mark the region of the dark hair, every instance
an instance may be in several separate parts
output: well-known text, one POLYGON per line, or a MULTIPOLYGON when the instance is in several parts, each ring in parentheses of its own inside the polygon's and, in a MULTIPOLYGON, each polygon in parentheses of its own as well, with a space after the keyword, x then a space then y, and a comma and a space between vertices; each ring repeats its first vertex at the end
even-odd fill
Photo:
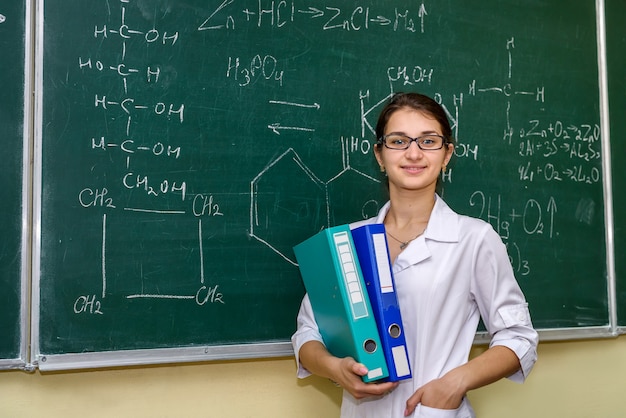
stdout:
MULTIPOLYGON (((393 113, 401 109, 406 108, 421 112, 434 118, 439 124, 442 130, 442 134, 445 138, 447 143, 453 143, 452 130, 448 119, 444 109, 433 99, 425 95, 417 93, 400 93, 394 93, 379 115, 375 131, 377 142, 384 136, 387 124, 393 113)), ((378 147, 382 144, 377 143, 378 147)))

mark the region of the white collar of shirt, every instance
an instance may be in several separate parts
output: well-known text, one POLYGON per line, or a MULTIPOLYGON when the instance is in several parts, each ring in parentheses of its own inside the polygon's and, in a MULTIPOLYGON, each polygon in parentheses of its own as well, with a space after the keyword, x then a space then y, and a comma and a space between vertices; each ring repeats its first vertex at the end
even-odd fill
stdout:
MULTIPOLYGON (((427 240, 431 240, 441 242, 458 242, 459 238, 459 215, 454 212, 438 195, 435 195, 435 203, 428 223, 424 233, 409 243, 406 249, 400 253, 395 262, 393 268, 394 272, 400 271, 410 266, 418 263, 431 257, 431 252, 427 244, 427 240)), ((377 223, 383 223, 390 207, 390 202, 387 202, 381 209, 376 217, 371 219, 370 222, 377 223)))

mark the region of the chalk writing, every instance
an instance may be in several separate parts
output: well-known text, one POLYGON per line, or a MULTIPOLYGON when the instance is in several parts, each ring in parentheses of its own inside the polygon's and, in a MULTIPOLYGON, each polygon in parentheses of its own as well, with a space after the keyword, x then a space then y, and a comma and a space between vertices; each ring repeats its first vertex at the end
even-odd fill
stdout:
POLYGON ((319 22, 319 28, 325 31, 364 31, 376 28, 387 28, 395 32, 400 31, 424 33, 425 18, 428 14, 423 2, 417 10, 402 9, 394 7, 384 11, 361 5, 340 7, 331 6, 319 7, 299 7, 295 0, 264 1, 259 0, 256 7, 245 7, 241 10, 235 9, 234 0, 224 0, 218 7, 214 9, 198 28, 199 31, 230 29, 235 30, 240 23, 260 27, 267 26, 277 28, 284 28, 298 23, 302 19, 309 19, 319 22))
MULTIPOLYGON (((197 311, 207 323, 239 307, 292 301, 302 296, 292 246, 323 228, 376 215, 388 197, 384 177, 374 160, 375 128, 380 110, 396 91, 417 91, 433 97, 443 108, 451 124, 455 155, 438 183, 440 194, 455 211, 487 221, 504 241, 514 273, 526 285, 547 270, 544 254, 568 254, 574 245, 571 230, 597 231, 602 207, 601 132, 594 106, 572 99, 595 94, 595 78, 554 45, 560 41, 547 26, 507 24, 516 19, 506 12, 490 36, 480 35, 474 26, 493 4, 463 7, 463 14, 449 13, 449 5, 434 1, 402 2, 365 1, 312 3, 295 0, 138 1, 128 0, 67 4, 56 0, 47 9, 51 30, 45 32, 43 122, 44 175, 60 174, 43 182, 43 207, 57 219, 45 219, 45 251, 51 276, 71 265, 79 269, 80 283, 63 301, 62 309, 84 322, 105 316, 106 322, 118 323, 116 306, 131 310, 174 313, 171 317, 197 311), (84 11, 79 17, 67 16, 67 30, 55 10, 62 7, 84 11), (557 51, 560 63, 528 61, 547 52, 557 51)), ((549 6, 545 3, 519 6, 533 12, 549 6)), ((559 22, 565 35, 568 22, 559 22)))
POLYGON ((85 188, 79 194, 79 201, 81 205, 86 208, 89 207, 93 207, 97 206, 102 207, 107 207, 113 209, 117 207, 113 203, 113 198, 108 196, 108 188, 97 189, 85 188))
POLYGON ((182 148, 179 146, 173 146, 159 141, 154 143, 150 146, 142 145, 138 145, 135 140, 129 139, 125 140, 120 143, 106 141, 104 135, 99 138, 91 137, 91 148, 106 151, 112 149, 119 149, 126 154, 147 153, 157 157, 161 156, 176 159, 180 157, 182 148))
MULTIPOLYGON (((292 209, 296 212, 304 212, 305 216, 295 218, 302 222, 307 222, 311 213, 325 213, 325 226, 331 225, 330 212, 333 204, 340 204, 329 197, 328 188, 349 173, 357 175, 364 182, 373 183, 365 187, 373 187, 379 180, 352 167, 350 163, 350 151, 355 149, 354 145, 362 142, 357 139, 341 137, 340 142, 343 158, 343 166, 341 170, 329 179, 325 181, 320 179, 301 159, 299 155, 291 148, 270 162, 250 183, 250 224, 249 235, 265 245, 290 263, 296 265, 296 261, 290 248, 281 248, 278 242, 273 242, 269 237, 273 225, 278 219, 265 219, 268 215, 263 209, 265 199, 271 196, 265 188, 275 189, 275 185, 266 183, 264 178, 271 177, 273 173, 280 165, 287 163, 291 173, 290 177, 295 184, 304 184, 300 189, 304 197, 308 193, 309 188, 315 190, 325 190, 322 195, 326 199, 307 203, 304 208, 292 209), (313 209, 310 205, 314 205, 313 209)), ((372 201, 365 201, 363 205, 363 212, 366 206, 372 207, 372 201)), ((292 223, 291 228, 297 228, 292 223)), ((357 145, 357 149, 363 149, 357 145)))
POLYGON ((511 208, 508 213, 503 215, 502 206, 502 199, 500 195, 494 197, 485 195, 482 191, 475 191, 471 196, 469 202, 470 207, 474 207, 478 209, 477 217, 488 221, 500 235, 504 239, 510 238, 510 227, 514 224, 521 224, 524 232, 528 235, 532 235, 537 234, 541 235, 545 233, 549 238, 555 237, 559 233, 554 231, 554 215, 557 211, 557 206, 553 197, 549 198, 547 203, 543 205, 539 203, 536 199, 529 199, 524 203, 522 208, 511 208))
MULTIPOLYGON (((96 77, 122 81, 123 95, 113 94, 108 86, 93 94, 91 104, 95 110, 106 112, 117 110, 127 118, 121 132, 109 132, 105 135, 95 135, 90 138, 90 149, 95 152, 118 153, 124 157, 123 167, 126 171, 119 177, 119 188, 115 191, 109 186, 90 185, 81 189, 77 194, 80 207, 87 209, 101 209, 114 212, 118 210, 157 215, 179 216, 189 213, 198 219, 198 244, 201 270, 199 279, 201 287, 195 294, 141 293, 128 295, 126 299, 189 300, 201 305, 216 303, 225 304, 224 295, 218 291, 219 285, 209 285, 204 282, 204 266, 202 218, 224 216, 218 199, 212 193, 195 193, 190 201, 188 194, 190 186, 187 180, 178 178, 174 179, 146 167, 148 174, 134 168, 134 158, 139 154, 144 155, 147 163, 152 158, 160 157, 175 162, 180 160, 184 147, 169 143, 169 139, 140 138, 132 131, 140 131, 137 119, 149 124, 161 117, 173 129, 172 124, 185 125, 188 110, 186 103, 143 99, 139 81, 143 81, 145 86, 158 86, 163 83, 163 72, 161 64, 152 62, 141 63, 132 47, 138 41, 147 47, 151 45, 169 49, 181 47, 184 41, 181 31, 152 27, 143 29, 133 25, 127 17, 129 8, 133 6, 131 0, 119 0, 119 24, 110 22, 93 25, 92 37, 100 42, 119 43, 121 50, 117 62, 94 54, 82 54, 77 57, 77 66, 85 78, 96 77), (156 203, 171 195, 189 207, 178 209, 145 206, 141 207, 117 204, 122 201, 119 193, 124 190, 141 192, 156 203)), ((258 78, 271 79, 282 85, 284 73, 278 67, 278 60, 269 55, 256 55, 243 68, 238 57, 229 60, 227 76, 235 79, 242 86, 256 82, 258 78)), ((100 297, 80 295, 75 302, 72 310, 77 314, 103 314, 103 307, 109 292, 107 288, 107 239, 108 233, 106 212, 102 217, 101 272, 102 289, 100 297)))
POLYGON ((88 314, 95 314, 102 315, 103 313, 101 310, 101 301, 96 298, 96 295, 82 295, 77 298, 74 304, 74 313, 79 314, 83 313, 88 314))
POLYGON ((257 53, 246 66, 241 66, 239 57, 229 57, 226 75, 227 78, 233 78, 242 87, 247 86, 261 78, 278 82, 279 86, 283 86, 283 79, 284 71, 278 69, 278 60, 274 57, 270 55, 261 56, 257 53))

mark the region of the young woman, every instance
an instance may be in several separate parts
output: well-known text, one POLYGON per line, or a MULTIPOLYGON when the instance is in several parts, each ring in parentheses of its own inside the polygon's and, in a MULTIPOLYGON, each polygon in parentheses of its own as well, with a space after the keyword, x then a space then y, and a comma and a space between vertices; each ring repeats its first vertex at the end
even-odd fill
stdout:
POLYGON ((318 330, 308 297, 304 298, 298 317, 298 329, 292 338, 300 378, 313 374, 331 379, 344 389, 341 417, 475 417, 466 396, 467 392, 506 377, 518 382, 523 382, 536 361, 537 332, 532 327, 528 306, 515 278, 504 244, 490 225, 484 221, 456 214, 436 193, 439 174, 445 171, 454 149, 449 122, 443 109, 431 98, 415 93, 397 93, 381 112, 376 128, 377 142, 375 149, 376 161, 388 177, 390 199, 376 217, 353 224, 353 228, 369 223, 385 223, 390 254, 413 377, 397 383, 363 383, 361 378, 368 370, 350 358, 337 358, 327 351, 318 330), (469 354, 481 316, 491 337, 490 348, 468 362, 469 354))

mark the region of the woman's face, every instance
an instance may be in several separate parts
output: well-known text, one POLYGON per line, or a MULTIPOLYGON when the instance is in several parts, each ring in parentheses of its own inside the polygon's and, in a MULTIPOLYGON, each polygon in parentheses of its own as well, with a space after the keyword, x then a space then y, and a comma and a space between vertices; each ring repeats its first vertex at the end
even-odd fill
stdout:
MULTIPOLYGON (((389 181, 389 187, 410 190, 426 190, 431 189, 434 194, 438 177, 443 167, 448 164, 453 152, 453 145, 445 145, 442 149, 425 151, 420 149, 414 140, 406 150, 398 150, 388 149, 383 145, 375 148, 375 155, 380 165, 385 168, 389 181)), ((399 133, 413 138, 428 134, 437 134, 442 135, 441 127, 435 119, 421 112, 407 108, 403 108, 394 112, 389 119, 385 129, 385 135, 392 133, 399 133)))

